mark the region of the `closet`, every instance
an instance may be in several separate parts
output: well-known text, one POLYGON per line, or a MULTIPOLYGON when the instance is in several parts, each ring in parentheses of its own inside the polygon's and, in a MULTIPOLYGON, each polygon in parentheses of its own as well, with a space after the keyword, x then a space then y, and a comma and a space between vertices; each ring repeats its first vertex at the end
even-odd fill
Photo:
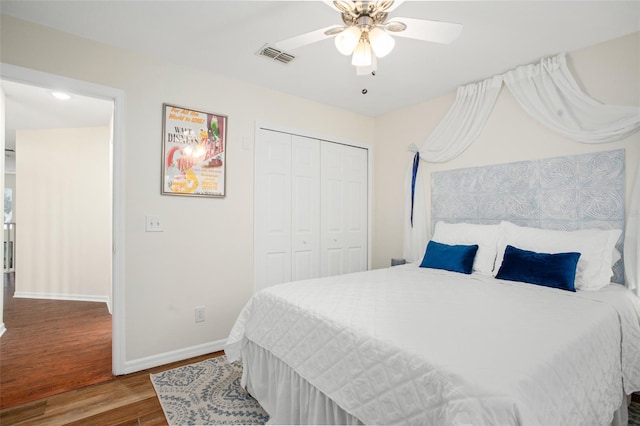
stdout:
POLYGON ((261 129, 256 132, 255 151, 254 247, 255 253, 255 291, 279 283, 367 270, 368 266, 368 149, 273 130, 261 129))

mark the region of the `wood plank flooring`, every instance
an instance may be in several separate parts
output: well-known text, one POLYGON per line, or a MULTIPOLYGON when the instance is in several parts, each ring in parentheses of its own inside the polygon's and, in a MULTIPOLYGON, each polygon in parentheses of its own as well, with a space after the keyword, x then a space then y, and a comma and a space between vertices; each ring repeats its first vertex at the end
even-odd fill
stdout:
MULTIPOLYGON (((215 353, 170 364, 123 376, 118 376, 113 380, 47 398, 20 406, 0 411, 0 422, 3 426, 42 425, 75 425, 110 426, 166 426, 167 422, 148 375, 225 354, 221 351, 215 353)), ((640 397, 634 394, 634 401, 640 402, 640 397)))
POLYGON ((32 402, 0 411, 0 423, 4 426, 13 425, 81 425, 104 426, 149 426, 168 425, 148 374, 159 372, 222 355, 223 351, 214 353, 114 378, 109 381, 56 395, 32 402))
POLYGON ((62 301, 14 298, 15 287, 14 274, 4 274, 4 319, 7 330, 0 339, 0 424, 4 426, 13 425, 146 425, 151 426, 168 424, 148 375, 224 354, 219 352, 127 375, 115 377, 111 373, 111 317, 104 303, 62 301))
POLYGON ((17 298, 13 297, 15 289, 14 273, 4 274, 4 318, 6 330, 0 339, 0 409, 18 405, 48 396, 112 379, 111 318, 105 303, 17 298))

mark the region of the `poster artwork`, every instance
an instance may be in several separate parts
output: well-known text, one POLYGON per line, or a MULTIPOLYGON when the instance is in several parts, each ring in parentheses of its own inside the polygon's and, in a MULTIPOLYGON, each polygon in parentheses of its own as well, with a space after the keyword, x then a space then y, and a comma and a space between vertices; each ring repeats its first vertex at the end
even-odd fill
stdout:
POLYGON ((225 154, 227 117, 165 104, 163 122, 163 174, 162 193, 172 195, 185 195, 219 197, 225 197, 225 179, 226 159, 225 154))

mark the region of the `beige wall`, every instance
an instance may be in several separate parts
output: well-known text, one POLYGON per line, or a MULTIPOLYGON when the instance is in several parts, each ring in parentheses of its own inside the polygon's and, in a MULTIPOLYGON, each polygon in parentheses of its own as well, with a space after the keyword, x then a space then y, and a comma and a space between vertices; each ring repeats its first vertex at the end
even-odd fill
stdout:
POLYGON ((374 119, 258 87, 116 49, 2 15, 0 26, 0 61, 7 63, 121 89, 125 95, 125 138, 124 145, 126 190, 125 209, 125 304, 126 360, 130 361, 226 339, 236 317, 253 291, 253 144, 256 121, 264 121, 333 137, 371 144, 374 139, 374 119), (162 111, 163 102, 228 115, 227 174, 226 199, 160 196, 160 183, 162 111), (144 233, 146 214, 160 215, 165 232, 144 233), (194 323, 195 306, 206 306, 206 322, 194 323))
POLYGON ((111 205, 109 155, 109 127, 39 130, 17 130, 16 135, 16 149, 20 154, 16 159, 17 182, 16 189, 22 196, 16 200, 18 210, 22 212, 20 220, 20 230, 16 234, 16 296, 66 298, 109 302, 111 294, 111 205))
MULTIPOLYGON (((377 134, 374 167, 374 239, 373 267, 378 268, 388 266, 391 258, 402 256, 404 185, 405 173, 413 159, 413 154, 406 149, 412 142, 421 147, 423 142, 444 116, 455 99, 455 93, 403 109, 378 117, 376 121, 377 134)), ((640 159, 640 132, 621 142, 596 145, 578 143, 553 132, 526 114, 504 85, 493 111, 480 137, 458 158, 444 164, 433 164, 422 162, 427 205, 430 199, 430 172, 476 166, 624 148, 626 152, 627 201, 632 180, 640 159)), ((606 104, 640 105, 640 32, 568 54, 568 64, 577 81, 589 95, 606 104)))

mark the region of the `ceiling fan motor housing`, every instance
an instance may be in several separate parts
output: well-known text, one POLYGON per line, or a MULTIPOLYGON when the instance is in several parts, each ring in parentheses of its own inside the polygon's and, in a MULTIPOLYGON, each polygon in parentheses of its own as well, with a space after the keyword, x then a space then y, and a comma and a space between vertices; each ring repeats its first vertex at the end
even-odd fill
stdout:
POLYGON ((362 29, 370 30, 373 26, 383 24, 388 15, 386 11, 393 3, 393 1, 334 1, 335 6, 342 11, 342 19, 346 26, 350 26, 355 25, 362 29))

